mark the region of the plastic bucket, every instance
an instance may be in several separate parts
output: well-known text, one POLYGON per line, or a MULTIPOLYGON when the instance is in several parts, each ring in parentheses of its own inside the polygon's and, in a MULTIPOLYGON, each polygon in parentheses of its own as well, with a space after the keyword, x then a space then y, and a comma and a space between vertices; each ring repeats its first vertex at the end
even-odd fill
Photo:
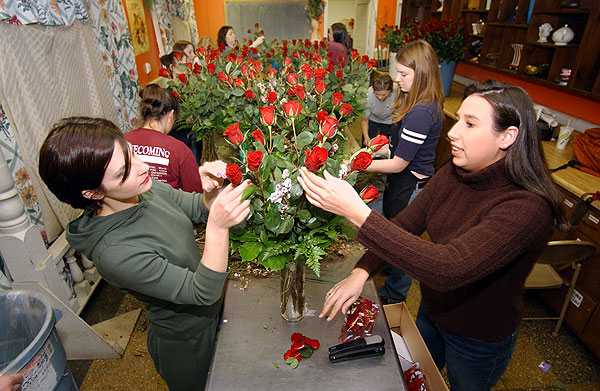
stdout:
POLYGON ((66 355, 55 328, 55 317, 53 309, 44 297, 37 293, 21 291, 8 291, 0 294, 0 375, 19 373, 25 378, 22 387, 22 391, 78 391, 77 386, 67 365, 66 355))

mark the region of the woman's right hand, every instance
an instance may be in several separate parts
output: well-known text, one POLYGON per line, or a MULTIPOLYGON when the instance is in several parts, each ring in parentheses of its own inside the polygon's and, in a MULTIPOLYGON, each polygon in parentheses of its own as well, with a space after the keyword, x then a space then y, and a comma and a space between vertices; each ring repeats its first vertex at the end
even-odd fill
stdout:
POLYGON ((246 218, 250 211, 249 207, 250 200, 241 201, 242 192, 248 187, 251 181, 247 180, 236 187, 230 184, 222 190, 212 203, 207 224, 216 228, 227 229, 240 223, 246 218))
POLYGON ((324 305, 319 317, 322 318, 329 313, 327 320, 331 321, 339 311, 343 315, 347 312, 350 307, 359 297, 369 276, 369 274, 363 269, 355 268, 349 276, 343 280, 339 282, 332 288, 328 292, 325 297, 324 305))

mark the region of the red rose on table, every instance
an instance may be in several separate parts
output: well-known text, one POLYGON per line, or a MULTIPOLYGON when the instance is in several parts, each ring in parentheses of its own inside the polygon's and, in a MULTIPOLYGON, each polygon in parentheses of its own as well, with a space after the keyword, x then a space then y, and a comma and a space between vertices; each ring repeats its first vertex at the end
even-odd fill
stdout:
POLYGON ((288 101, 290 102, 283 103, 282 107, 283 111, 286 116, 295 118, 296 117, 301 113, 301 104, 297 101, 288 101))
POLYGON ((256 97, 256 96, 252 90, 246 90, 244 96, 248 99, 255 99, 256 97))
POLYGON ((224 83, 226 82, 228 78, 226 74, 223 72, 218 72, 217 75, 217 77, 219 81, 224 83))
POLYGON ((159 76, 162 77, 168 78, 169 76, 169 71, 165 68, 161 68, 159 71, 159 76))
POLYGON ((207 70, 210 74, 214 74, 214 73, 216 69, 216 65, 213 63, 207 63, 207 70))
POLYGON ((275 119, 274 112, 274 106, 266 106, 260 108, 262 122, 266 125, 273 125, 275 119))
POLYGON ((299 84, 293 87, 296 95, 299 99, 304 100, 305 96, 305 88, 303 85, 299 84))
POLYGON ((305 154, 306 154, 305 165, 310 172, 315 172, 319 170, 325 163, 327 159, 328 155, 327 150, 321 147, 317 146, 311 151, 307 150, 306 149, 305 154))
POLYGON ((315 82, 314 89, 317 94, 323 94, 324 90, 325 92, 326 85, 322 80, 318 80, 315 82))
POLYGON ((332 94, 333 102, 334 106, 340 105, 343 99, 343 94, 339 92, 336 92, 332 94))
POLYGON ((378 190, 375 186, 371 185, 370 185, 364 189, 360 192, 360 196, 363 201, 367 204, 370 204, 377 200, 377 199, 380 195, 379 191, 378 190))
POLYGON ((322 126, 325 122, 328 116, 328 112, 326 111, 320 111, 318 112, 317 113, 317 117, 318 123, 322 126))
POLYGON ((255 151, 254 153, 252 152, 248 152, 246 156, 246 160, 248 164, 248 167, 250 171, 255 172, 259 169, 262 163, 263 155, 264 154, 260 151, 255 151))
POLYGON ((239 122, 232 125, 228 126, 223 134, 223 136, 227 137, 231 143, 237 146, 243 142, 243 135, 239 127, 239 122))
POLYGON ((374 151, 378 151, 384 146, 388 144, 389 142, 388 138, 384 135, 379 135, 369 141, 369 147, 374 151))
POLYGON ((297 84, 298 82, 298 75, 295 73, 288 73, 286 77, 286 81, 291 85, 293 86, 297 84))
POLYGON ((314 75, 316 80, 322 80, 327 76, 327 72, 325 69, 321 68, 316 68, 314 71, 314 75))
POLYGON ((177 76, 180 81, 185 84, 186 82, 187 84, 187 79, 185 75, 186 74, 178 74, 177 76))
POLYGON ((319 134, 317 135, 317 139, 320 141, 324 141, 324 139, 331 138, 335 136, 337 132, 338 120, 332 117, 326 117, 325 121, 320 130, 319 134))
POLYGON ((271 104, 275 102, 276 101, 278 97, 277 98, 277 93, 273 91, 269 91, 267 95, 267 99, 271 104))
POLYGON ((264 146, 265 141, 264 136, 260 130, 258 129, 257 129, 250 133, 256 142, 261 142, 264 146))
POLYGON ((369 167, 372 162, 372 158, 370 154, 366 152, 362 151, 364 152, 359 152, 350 163, 350 167, 351 171, 364 171, 365 169, 369 167))
POLYGON ((235 186, 240 184, 243 178, 243 176, 239 166, 236 164, 228 164, 226 167, 226 175, 230 182, 235 186))
POLYGON ((346 116, 353 113, 353 107, 350 105, 346 103, 342 103, 341 107, 340 108, 340 113, 342 116, 346 116))

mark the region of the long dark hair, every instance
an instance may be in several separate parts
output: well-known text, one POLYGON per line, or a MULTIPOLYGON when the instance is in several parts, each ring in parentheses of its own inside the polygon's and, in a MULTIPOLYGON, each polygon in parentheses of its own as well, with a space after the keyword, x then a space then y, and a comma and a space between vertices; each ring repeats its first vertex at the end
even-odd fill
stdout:
POLYGON ((226 25, 227 26, 223 26, 219 29, 217 39, 217 44, 220 48, 221 45, 223 45, 227 46, 225 39, 225 37, 227 33, 230 29, 233 29, 233 27, 226 25))
POLYGON ((138 126, 142 126, 145 122, 152 119, 159 120, 173 109, 176 119, 179 112, 179 106, 177 100, 172 92, 155 84, 148 84, 138 93, 141 99, 140 104, 140 117, 138 120, 138 126))
POLYGON ((333 40, 344 45, 349 52, 352 46, 346 27, 343 23, 338 23, 332 24, 330 28, 333 36, 333 40))
POLYGON ((56 197, 61 201, 67 203, 75 208, 91 210, 98 210, 102 204, 102 200, 94 200, 83 197, 82 190, 102 190, 102 180, 115 148, 115 140, 121 146, 125 159, 125 170, 121 182, 126 180, 130 172, 131 163, 127 141, 118 127, 110 121, 102 118, 78 117, 63 118, 53 126, 40 150, 38 167, 41 178, 56 197))
POLYGON ((486 100, 493 108, 493 126, 495 131, 503 131, 512 126, 517 127, 519 131, 515 142, 508 148, 505 163, 505 171, 512 182, 542 197, 548 202, 554 216, 554 228, 564 232, 568 230, 569 224, 562 206, 562 198, 547 169, 541 148, 540 139, 540 133, 537 127, 535 114, 532 101, 526 92, 521 88, 498 82, 489 80, 484 83, 476 82, 465 89, 464 98, 473 95, 479 96, 486 100))

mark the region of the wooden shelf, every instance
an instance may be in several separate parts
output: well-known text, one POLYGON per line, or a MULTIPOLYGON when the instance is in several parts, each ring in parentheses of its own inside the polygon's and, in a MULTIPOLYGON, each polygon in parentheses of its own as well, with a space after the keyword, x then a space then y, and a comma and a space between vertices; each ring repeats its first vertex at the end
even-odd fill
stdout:
POLYGON ((561 9, 559 10, 538 11, 534 11, 533 14, 538 15, 542 14, 553 15, 561 15, 568 14, 575 15, 580 14, 584 15, 590 13, 590 10, 567 9, 561 9))
POLYGON ((551 49, 572 48, 577 48, 580 46, 576 44, 558 45, 552 43, 548 43, 540 42, 532 41, 534 42, 526 42, 527 46, 528 45, 547 48, 551 49))

